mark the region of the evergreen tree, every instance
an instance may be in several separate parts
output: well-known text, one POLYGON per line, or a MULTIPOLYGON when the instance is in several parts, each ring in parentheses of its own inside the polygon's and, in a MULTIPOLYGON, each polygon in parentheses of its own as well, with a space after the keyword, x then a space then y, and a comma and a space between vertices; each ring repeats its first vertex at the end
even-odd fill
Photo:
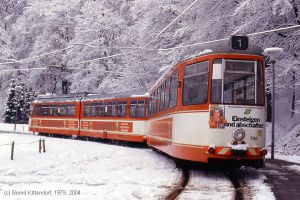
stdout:
POLYGON ((11 84, 10 82, 10 89, 9 89, 7 101, 5 115, 5 122, 8 123, 13 123, 15 122, 16 112, 16 106, 17 102, 16 97, 16 85, 15 80, 12 80, 11 84))
POLYGON ((30 105, 34 98, 34 92, 30 91, 28 93, 26 89, 24 83, 19 84, 18 85, 14 79, 10 85, 10 88, 8 93, 7 104, 6 102, 5 120, 6 123, 28 123, 29 118, 30 114, 30 105))
POLYGON ((16 85, 16 100, 17 98, 16 105, 17 114, 16 117, 16 121, 19 123, 25 123, 26 114, 25 111, 25 87, 23 83, 19 85, 16 85))

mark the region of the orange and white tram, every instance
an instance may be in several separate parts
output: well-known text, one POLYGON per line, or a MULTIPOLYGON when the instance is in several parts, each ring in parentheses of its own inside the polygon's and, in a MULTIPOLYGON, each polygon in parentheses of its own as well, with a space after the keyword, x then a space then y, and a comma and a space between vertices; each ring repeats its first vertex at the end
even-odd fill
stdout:
POLYGON ((231 46, 225 43, 203 48, 203 52, 193 57, 184 59, 165 73, 149 91, 148 96, 104 95, 73 95, 68 101, 68 97, 49 98, 40 96, 33 104, 33 113, 30 120, 30 130, 35 132, 85 136, 130 141, 139 142, 147 141, 148 145, 161 151, 175 158, 192 161, 207 163, 218 161, 238 161, 242 165, 264 166, 264 157, 267 153, 265 146, 265 113, 264 74, 265 60, 261 49, 249 46, 247 38, 239 37, 231 40, 231 46))

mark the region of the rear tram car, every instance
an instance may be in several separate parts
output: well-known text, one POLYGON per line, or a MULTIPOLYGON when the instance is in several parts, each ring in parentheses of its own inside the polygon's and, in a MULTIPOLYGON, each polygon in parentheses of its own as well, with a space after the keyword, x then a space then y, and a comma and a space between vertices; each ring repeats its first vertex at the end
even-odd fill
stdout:
POLYGON ((123 95, 118 94, 113 97, 112 96, 98 95, 89 95, 83 98, 81 102, 80 125, 80 135, 92 137, 135 142, 146 142, 147 126, 147 109, 148 97, 140 96, 134 97, 130 97, 123 95))
POLYGON ((41 95, 32 103, 32 112, 29 130, 33 132, 37 132, 42 135, 50 134, 79 136, 136 142, 145 142, 147 131, 147 109, 148 97, 140 96, 132 97, 120 94, 113 97, 102 95, 73 94, 71 95, 41 95))
POLYGON ((51 134, 62 135, 79 135, 79 122, 80 106, 80 102, 83 97, 83 94, 76 94, 72 95, 61 95, 63 96, 55 95, 39 95, 36 99, 31 106, 31 111, 32 109, 30 120, 29 130, 33 132, 37 132, 43 135, 51 134))
POLYGON ((31 118, 30 130, 36 132, 86 136, 138 142, 142 142, 146 140, 148 145, 173 157, 185 160, 207 163, 218 161, 233 163, 237 161, 241 165, 250 165, 261 167, 264 163, 264 157, 267 153, 265 146, 265 113, 264 74, 265 60, 261 49, 248 45, 248 38, 233 36, 230 42, 226 41, 222 44, 212 45, 204 47, 202 52, 195 56, 187 58, 186 56, 177 64, 165 73, 150 90, 147 96, 136 97, 123 95, 97 95, 73 96, 69 101, 66 99, 39 97, 33 105, 33 114, 31 118))

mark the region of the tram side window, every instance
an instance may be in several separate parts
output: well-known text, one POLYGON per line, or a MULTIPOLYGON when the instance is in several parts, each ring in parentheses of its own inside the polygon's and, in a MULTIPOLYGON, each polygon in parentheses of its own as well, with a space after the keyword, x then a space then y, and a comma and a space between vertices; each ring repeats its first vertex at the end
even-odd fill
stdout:
POLYGON ((99 116, 106 116, 106 114, 107 106, 105 102, 101 102, 103 103, 100 103, 100 112, 99 116))
POLYGON ((47 105, 43 105, 41 109, 42 110, 41 113, 42 111, 42 116, 48 116, 49 114, 49 106, 47 105))
POLYGON ((164 96, 165 92, 164 89, 165 91, 165 83, 163 83, 160 87, 160 109, 158 110, 163 111, 164 110, 164 106, 165 98, 164 99, 165 95, 164 96))
POLYGON ((108 102, 107 105, 106 112, 106 116, 111 117, 112 116, 112 112, 113 108, 112 102, 108 102))
POLYGON ((119 101, 118 103, 117 112, 117 116, 120 117, 126 117, 127 103, 127 101, 119 101))
POLYGON ((169 77, 166 81, 166 86, 164 94, 165 94, 164 101, 164 109, 167 109, 169 107, 170 93, 170 79, 169 77))
POLYGON ((159 100, 159 89, 156 89, 155 93, 154 96, 155 94, 154 99, 154 114, 158 112, 159 108, 158 110, 159 100))
POLYGON ((110 115, 114 117, 117 116, 117 103, 116 102, 112 102, 111 105, 111 111, 112 109, 111 113, 113 113, 110 115))
MULTIPOLYGON (((91 110, 91 104, 84 104, 84 116, 86 117, 90 116, 91 110)), ((69 107, 68 108, 69 110, 69 107)))
POLYGON ((34 115, 37 116, 41 116, 41 106, 39 105, 35 105, 34 108, 34 115))
POLYGON ((208 77, 209 61, 206 61, 198 63, 186 66, 184 72, 184 79, 183 98, 183 105, 189 105, 202 104, 207 102, 208 92, 208 77))
POLYGON ((59 105, 57 111, 58 116, 66 116, 67 114, 67 109, 66 105, 59 105))
POLYGON ((145 101, 143 100, 133 100, 131 101, 130 110, 130 117, 145 117, 145 105, 144 107, 145 101))
POLYGON ((57 116, 57 106, 55 105, 50 105, 49 110, 49 115, 52 116, 57 116))
POLYGON ((67 115, 70 116, 75 116, 76 111, 75 106, 76 105, 67 105, 67 115))
POLYGON ((178 70, 176 70, 171 77, 170 84, 170 92, 169 105, 170 109, 171 107, 175 107, 177 105, 177 101, 178 85, 178 70))
POLYGON ((150 96, 149 107, 149 113, 150 115, 154 114, 154 96, 152 95, 150 96))
POLYGON ((94 117, 99 116, 100 110, 99 104, 95 103, 91 104, 91 116, 94 117))

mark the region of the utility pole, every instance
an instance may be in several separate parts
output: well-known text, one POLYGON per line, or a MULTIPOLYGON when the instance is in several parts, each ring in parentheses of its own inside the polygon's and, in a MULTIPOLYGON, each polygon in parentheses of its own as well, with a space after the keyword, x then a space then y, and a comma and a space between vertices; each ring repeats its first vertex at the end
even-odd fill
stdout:
POLYGON ((272 65, 272 135, 271 152, 271 159, 274 159, 274 154, 275 138, 275 77, 274 68, 276 61, 274 60, 269 63, 272 65))

